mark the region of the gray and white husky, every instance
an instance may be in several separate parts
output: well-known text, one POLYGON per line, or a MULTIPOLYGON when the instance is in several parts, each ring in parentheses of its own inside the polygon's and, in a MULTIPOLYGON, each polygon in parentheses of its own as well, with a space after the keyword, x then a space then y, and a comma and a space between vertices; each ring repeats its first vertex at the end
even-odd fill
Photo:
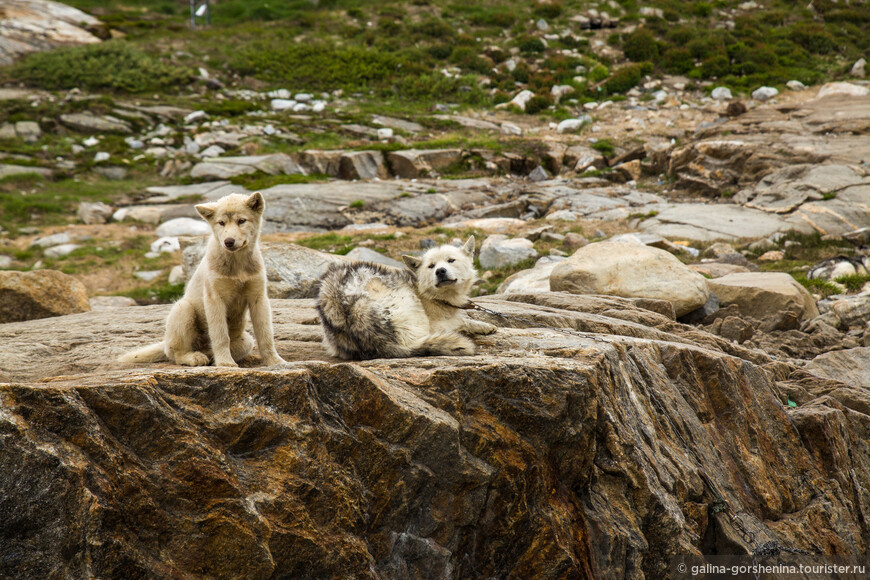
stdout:
POLYGON ((807 271, 806 278, 811 279, 818 279, 835 280, 840 277, 855 275, 867 275, 870 264, 870 258, 867 256, 859 256, 851 257, 839 255, 834 257, 818 262, 807 271))
POLYGON ((324 343, 331 355, 346 359, 397 358, 430 355, 472 355, 476 351, 474 342, 464 334, 489 334, 496 331, 496 326, 462 317, 460 309, 468 303, 468 294, 477 277, 473 264, 475 240, 472 235, 461 248, 447 245, 431 249, 421 257, 403 256, 407 269, 400 269, 363 262, 332 265, 322 278, 317 308, 324 334, 324 343))

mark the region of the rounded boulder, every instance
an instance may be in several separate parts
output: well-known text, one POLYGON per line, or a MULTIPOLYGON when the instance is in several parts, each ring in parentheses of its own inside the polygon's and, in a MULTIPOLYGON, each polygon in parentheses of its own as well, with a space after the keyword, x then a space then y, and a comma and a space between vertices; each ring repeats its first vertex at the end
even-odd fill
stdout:
POLYGON ((572 256, 556 265, 550 277, 551 291, 564 291, 576 294, 596 294, 611 295, 629 298, 645 298, 665 300, 672 304, 678 317, 704 306, 709 296, 706 278, 690 269, 667 251, 639 244, 627 242, 597 242, 578 249, 572 256))

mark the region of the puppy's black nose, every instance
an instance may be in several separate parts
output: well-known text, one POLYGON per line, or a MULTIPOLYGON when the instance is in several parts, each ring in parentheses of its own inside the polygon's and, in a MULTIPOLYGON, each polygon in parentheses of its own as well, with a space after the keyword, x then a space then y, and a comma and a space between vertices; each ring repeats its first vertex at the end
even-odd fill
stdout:
POLYGON ((437 269, 435 273, 438 278, 442 278, 446 276, 447 272, 446 273, 446 268, 442 267, 437 269))
POLYGON ((228 248, 232 248, 235 244, 235 240, 232 238, 228 238, 224 241, 224 245, 228 248))

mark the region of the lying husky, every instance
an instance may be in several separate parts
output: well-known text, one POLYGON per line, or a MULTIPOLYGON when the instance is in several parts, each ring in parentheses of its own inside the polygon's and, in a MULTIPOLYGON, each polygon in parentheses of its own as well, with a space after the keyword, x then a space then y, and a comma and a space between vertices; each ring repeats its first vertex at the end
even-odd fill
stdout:
POLYGON ((408 269, 404 270, 362 262, 332 265, 322 279, 317 307, 324 334, 324 342, 331 355, 346 359, 394 358, 429 355, 471 355, 475 353, 475 344, 460 332, 472 334, 489 334, 497 330, 494 325, 465 318, 460 315, 460 309, 468 303, 468 293, 477 278, 473 263, 475 240, 472 235, 461 248, 447 245, 429 250, 422 257, 402 256, 408 269))
POLYGON ((259 350, 265 364, 272 365, 284 362, 278 354, 274 345, 270 305, 266 289, 266 273, 258 242, 265 201, 259 192, 252 195, 230 194, 213 203, 197 205, 196 210, 211 225, 212 231, 205 254, 187 285, 183 296, 172 308, 167 319, 164 341, 125 354, 119 360, 126 363, 139 363, 169 360, 181 365, 202 366, 209 364, 209 354, 213 354, 214 365, 234 367, 251 353, 254 342, 245 330, 246 314, 249 310, 259 350))
POLYGON ((867 267, 870 260, 867 256, 861 256, 851 257, 839 255, 832 258, 827 259, 817 263, 808 270, 805 278, 812 279, 819 279, 834 280, 840 277, 855 275, 866 275, 868 271, 867 267))

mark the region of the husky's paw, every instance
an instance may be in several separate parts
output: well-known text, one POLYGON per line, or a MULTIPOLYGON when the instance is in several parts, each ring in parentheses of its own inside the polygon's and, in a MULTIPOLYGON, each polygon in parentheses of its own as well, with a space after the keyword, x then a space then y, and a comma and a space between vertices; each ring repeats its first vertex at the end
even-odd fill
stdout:
POLYGON ((178 356, 176 358, 176 363, 185 366, 209 366, 209 357, 201 352, 195 351, 178 356))
POLYGON ((471 334, 487 335, 495 333, 497 329, 497 327, 491 324, 484 322, 473 320, 467 320, 465 326, 465 330, 471 334))
POLYGON ((237 367, 239 366, 236 362, 231 359, 227 360, 215 360, 214 366, 219 367, 237 367))
POLYGON ((473 344, 469 345, 457 345, 456 347, 452 348, 450 354, 456 356, 471 356, 475 354, 476 350, 473 344))

